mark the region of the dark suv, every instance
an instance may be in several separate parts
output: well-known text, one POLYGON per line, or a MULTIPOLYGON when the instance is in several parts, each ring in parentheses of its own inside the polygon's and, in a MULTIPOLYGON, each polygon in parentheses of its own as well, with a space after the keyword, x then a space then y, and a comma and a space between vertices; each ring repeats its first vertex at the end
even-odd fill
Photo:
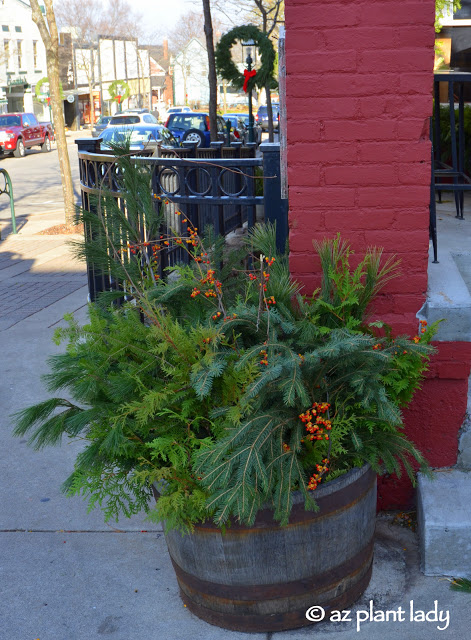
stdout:
MULTIPOLYGON (((265 131, 269 130, 268 129, 268 123, 267 106, 262 104, 259 108, 255 118, 256 123, 265 131)), ((279 123, 279 103, 272 103, 273 121, 273 125, 274 129, 278 129, 279 123)))
MULTIPOLYGON (((179 112, 170 114, 165 125, 179 142, 187 141, 196 143, 198 147, 210 147, 209 114, 191 112, 193 113, 179 112)), ((225 141, 225 122, 219 115, 217 118, 218 140, 225 141)))

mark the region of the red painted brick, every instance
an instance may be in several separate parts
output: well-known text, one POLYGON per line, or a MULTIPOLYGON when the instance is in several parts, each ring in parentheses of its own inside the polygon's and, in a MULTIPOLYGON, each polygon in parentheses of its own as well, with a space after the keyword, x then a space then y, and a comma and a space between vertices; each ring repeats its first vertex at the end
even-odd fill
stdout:
POLYGON ((305 52, 320 51, 324 51, 325 43, 325 36, 323 30, 314 28, 304 29, 305 25, 298 25, 298 28, 292 31, 288 31, 286 35, 286 59, 290 58, 293 54, 293 52, 297 52, 301 51, 305 52))
POLYGON ((403 314, 407 313, 411 313, 415 314, 419 311, 423 304, 425 300, 425 293, 422 295, 418 294, 414 295, 407 294, 401 295, 398 294, 394 296, 394 312, 403 314))
POLYGON ((316 255, 311 241, 310 251, 304 254, 298 253, 294 254, 293 251, 290 256, 290 270, 295 273, 302 274, 310 274, 312 273, 315 262, 316 255))
POLYGON ((416 3, 404 1, 400 2, 365 2, 361 8, 360 15, 360 20, 361 24, 375 26, 386 25, 390 26, 395 25, 414 25, 416 24, 429 25, 428 29, 432 31, 434 22, 434 14, 432 3, 426 2, 416 3))
POLYGON ((386 98, 384 101, 385 105, 385 112, 394 116, 406 118, 424 116, 429 117, 432 115, 433 107, 433 100, 431 95, 427 93, 424 95, 413 95, 406 98, 400 95, 386 98))
POLYGON ((288 168, 288 183, 290 187, 299 186, 318 186, 320 181, 320 165, 316 165, 311 163, 307 164, 299 164, 289 163, 288 168))
POLYGON ((316 97, 314 105, 312 98, 291 98, 287 100, 287 108, 290 118, 296 119, 300 118, 305 119, 307 113, 312 112, 314 106, 316 117, 317 118, 323 118, 327 117, 332 118, 338 117, 343 118, 353 117, 357 113, 358 100, 355 98, 339 98, 334 100, 330 98, 316 97))
MULTIPOLYGON (((364 96, 369 95, 394 94, 398 91, 400 74, 393 72, 386 74, 367 74, 331 73, 298 75, 287 63, 287 84, 290 96, 299 97, 312 97, 317 95, 328 97, 364 96), (296 76, 296 82, 291 81, 291 74, 296 76)), ((316 102, 313 100, 313 108, 316 102)))
POLYGON ((336 120, 324 121, 325 130, 324 135, 325 140, 337 140, 352 141, 357 140, 361 141, 366 140, 389 140, 394 138, 396 123, 388 119, 377 119, 366 121, 336 120))
POLYGON ((311 120, 302 122, 298 120, 293 122, 288 121, 288 139, 290 143, 312 141, 317 141, 320 137, 320 122, 311 118, 311 120))
POLYGON ((407 186, 398 186, 393 188, 389 187, 377 188, 363 187, 359 190, 358 205, 362 207, 385 206, 389 207, 393 206, 409 208, 418 205, 422 205, 429 202, 430 196, 430 187, 423 186, 419 186, 413 189, 407 186))
POLYGON ((395 68, 405 72, 428 71, 433 68, 433 57, 434 53, 432 48, 413 52, 413 56, 410 51, 393 49, 381 51, 377 49, 365 51, 359 56, 358 65, 358 71, 362 73, 385 71, 387 72, 395 68))
POLYGON ((412 94, 416 93, 422 95, 430 95, 432 98, 433 86, 433 74, 416 73, 400 73, 399 90, 399 94, 412 94))
POLYGON ((351 47, 353 41, 360 52, 365 49, 375 49, 394 48, 396 41, 395 30, 388 27, 378 27, 357 27, 353 30, 341 29, 329 29, 324 32, 325 45, 328 49, 337 50, 343 50, 351 47))
POLYGON ((291 69, 295 68, 300 73, 318 73, 336 71, 355 71, 357 67, 357 56, 355 50, 348 50, 339 52, 311 51, 306 51, 301 53, 293 52, 287 55, 287 63, 291 69))
POLYGON ((287 31, 288 35, 291 29, 294 31, 298 27, 305 29, 309 27, 316 29, 320 27, 342 26, 346 27, 350 27, 359 23, 360 7, 355 4, 343 5, 322 3, 322 5, 315 3, 310 6, 298 6, 294 3, 287 3, 285 7, 285 16, 287 31))
POLYGON ((415 294, 420 293, 425 294, 427 289, 427 274, 425 271, 419 274, 409 274, 405 277, 395 278, 388 283, 384 289, 384 292, 390 294, 408 294, 410 293, 415 294))
POLYGON ((413 185, 426 185, 430 183, 431 177, 431 170, 429 165, 425 163, 417 163, 413 164, 410 163, 406 164, 401 164, 399 168, 399 180, 400 184, 413 185))
MULTIPOLYGON (((391 227, 394 230, 406 231, 427 228, 429 219, 429 208, 428 204, 424 204, 424 206, 420 208, 418 206, 415 210, 409 211, 400 211, 396 213, 396 218, 391 227)), ((426 260, 424 260, 425 264, 426 260)))
POLYGON ((416 142, 429 139, 429 117, 419 117, 417 118, 411 118, 398 121, 397 126, 397 140, 409 140, 413 142, 416 142))
POLYGON ((354 214, 349 216, 350 212, 340 211, 335 210, 326 212, 325 217, 325 229, 339 231, 344 229, 347 220, 350 229, 355 230, 360 229, 364 230, 369 229, 386 229, 392 226, 396 212, 395 210, 382 210, 378 213, 378 209, 364 210, 355 209, 354 214))
MULTIPOLYGON (((329 235, 330 231, 324 231, 323 213, 319 213, 319 218, 315 217, 310 222, 309 228, 303 227, 302 231, 295 230, 290 232, 290 248, 293 253, 306 253, 310 251, 314 252, 312 240, 314 236, 320 233, 327 235, 329 235)), ((313 270, 313 264, 310 269, 313 270)), ((316 212, 312 212, 315 216, 316 212)))
POLYGON ((371 186, 376 185, 392 185, 397 184, 397 179, 394 165, 378 165, 350 166, 333 166, 325 168, 325 183, 333 185, 358 185, 367 184, 371 186))
POLYGON ((315 143, 307 143, 305 144, 299 143, 288 146, 288 163, 311 162, 316 163, 321 161, 325 164, 343 161, 348 162, 356 159, 356 146, 332 142, 319 142, 315 143))
POLYGON ((391 229, 386 231, 378 230, 374 231, 370 230, 365 231, 365 238, 368 245, 372 245, 380 247, 386 247, 395 249, 397 251, 405 252, 423 250, 428 247, 428 228, 424 228, 419 230, 412 230, 400 235, 396 230, 391 229))
POLYGON ((397 39, 396 43, 399 48, 417 48, 422 50, 426 48, 433 49, 434 47, 435 34, 432 29, 424 29, 424 24, 419 24, 412 26, 404 26, 400 29, 397 30, 397 39))
POLYGON ((294 210, 298 207, 304 208, 313 207, 336 207, 341 206, 350 207, 354 207, 355 203, 355 190, 351 188, 321 187, 316 188, 302 187, 295 186, 294 188, 290 188, 289 197, 290 201, 290 205, 294 210))
POLYGON ((386 96, 369 96, 367 97, 358 99, 359 105, 359 110, 362 117, 365 118, 378 117, 385 113, 386 105, 386 96))
POLYGON ((402 164, 407 163, 424 162, 428 164, 431 156, 430 141, 422 141, 413 143, 384 141, 380 142, 370 142, 366 141, 358 144, 358 158, 360 162, 377 162, 381 160, 386 163, 398 162, 402 164))

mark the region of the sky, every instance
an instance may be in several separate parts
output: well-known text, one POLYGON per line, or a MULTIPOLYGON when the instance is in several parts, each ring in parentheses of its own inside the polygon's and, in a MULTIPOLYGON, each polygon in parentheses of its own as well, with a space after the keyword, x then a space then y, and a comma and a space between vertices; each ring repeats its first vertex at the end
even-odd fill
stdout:
POLYGON ((131 3, 134 9, 149 18, 149 23, 148 28, 154 31, 165 33, 175 27, 179 18, 185 10, 190 10, 202 7, 202 3, 191 0, 135 0, 131 3))

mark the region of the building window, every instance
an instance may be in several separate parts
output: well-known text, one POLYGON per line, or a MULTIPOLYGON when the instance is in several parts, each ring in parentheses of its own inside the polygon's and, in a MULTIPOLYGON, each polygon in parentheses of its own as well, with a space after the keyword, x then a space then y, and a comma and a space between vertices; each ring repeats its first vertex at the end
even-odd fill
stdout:
POLYGON ((18 69, 20 70, 22 67, 22 42, 23 41, 19 40, 17 42, 17 53, 18 69))
POLYGON ((22 27, 20 26, 15 26, 15 31, 18 32, 22 32, 22 27))
POLYGON ((6 40, 4 42, 4 52, 5 66, 7 70, 9 69, 10 55, 10 51, 9 42, 10 41, 6 40))
POLYGON ((2 31, 7 32, 9 31, 9 26, 7 25, 2 25, 2 31))
POLYGON ((37 45, 37 41, 33 41, 33 65, 34 69, 36 69, 38 65, 38 56, 37 45))

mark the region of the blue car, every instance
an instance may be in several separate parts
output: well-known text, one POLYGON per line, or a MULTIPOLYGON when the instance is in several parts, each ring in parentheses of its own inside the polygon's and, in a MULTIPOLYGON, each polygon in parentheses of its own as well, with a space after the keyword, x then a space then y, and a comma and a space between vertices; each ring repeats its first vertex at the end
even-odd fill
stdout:
MULTIPOLYGON (((192 142, 196 143, 197 147, 205 148, 210 146, 210 138, 209 115, 204 113, 189 113, 182 112, 169 115, 165 126, 179 142, 192 142)), ((225 140, 225 122, 219 115, 217 118, 218 140, 225 140)))

